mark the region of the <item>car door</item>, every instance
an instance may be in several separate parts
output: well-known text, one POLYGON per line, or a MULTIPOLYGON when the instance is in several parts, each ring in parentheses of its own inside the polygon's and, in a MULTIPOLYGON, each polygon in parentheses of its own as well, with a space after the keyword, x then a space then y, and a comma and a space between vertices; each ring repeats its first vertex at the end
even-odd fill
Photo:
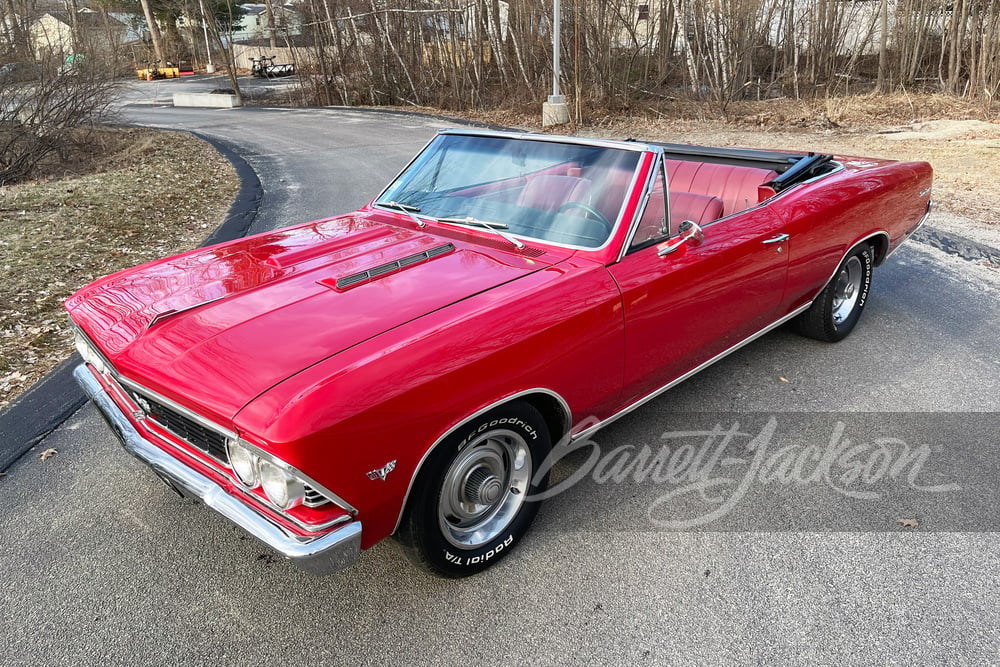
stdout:
POLYGON ((665 175, 661 161, 650 194, 627 253, 608 268, 622 295, 626 347, 624 377, 625 391, 629 399, 637 399, 687 373, 775 321, 785 287, 788 260, 787 238, 783 232, 784 222, 764 205, 703 225, 704 239, 696 245, 683 243, 670 221, 665 175), (667 255, 660 252, 680 242, 680 247, 667 255))

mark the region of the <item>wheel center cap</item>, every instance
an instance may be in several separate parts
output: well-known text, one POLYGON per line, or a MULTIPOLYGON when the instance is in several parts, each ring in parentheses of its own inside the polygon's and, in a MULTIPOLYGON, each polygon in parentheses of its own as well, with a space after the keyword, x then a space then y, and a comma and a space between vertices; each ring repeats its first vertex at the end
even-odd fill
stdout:
POLYGON ((499 478, 484 468, 478 468, 470 474, 465 487, 466 496, 474 503, 482 505, 491 505, 499 500, 503 491, 503 486, 499 478))
POLYGON ((851 298, 852 297, 854 292, 854 288, 853 284, 849 284, 845 290, 845 294, 847 298, 851 298))

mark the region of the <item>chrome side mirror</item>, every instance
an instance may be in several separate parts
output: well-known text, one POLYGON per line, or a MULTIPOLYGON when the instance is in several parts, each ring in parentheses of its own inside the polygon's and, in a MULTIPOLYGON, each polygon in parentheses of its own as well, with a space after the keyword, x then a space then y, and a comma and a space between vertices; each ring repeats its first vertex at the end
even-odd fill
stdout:
POLYGON ((658 256, 662 257, 674 252, 684 245, 696 246, 701 244, 704 239, 704 233, 701 227, 696 223, 690 220, 685 220, 680 225, 678 230, 680 234, 679 237, 662 245, 658 251, 658 256))

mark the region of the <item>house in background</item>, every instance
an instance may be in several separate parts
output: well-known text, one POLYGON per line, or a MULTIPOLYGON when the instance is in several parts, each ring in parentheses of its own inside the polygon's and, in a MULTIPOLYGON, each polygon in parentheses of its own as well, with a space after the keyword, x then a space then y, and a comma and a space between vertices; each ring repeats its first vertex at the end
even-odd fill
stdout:
POLYGON ((74 15, 68 12, 52 10, 44 13, 29 24, 28 31, 36 60, 54 58, 61 60, 73 54, 85 53, 95 58, 113 57, 129 46, 143 41, 143 32, 131 14, 97 12, 89 9, 82 9, 74 15), (74 40, 74 22, 78 31, 78 42, 74 40))
POLYGON ((273 36, 279 46, 286 36, 294 36, 302 34, 302 16, 289 4, 283 5, 273 4, 273 26, 267 4, 248 3, 239 5, 244 13, 240 21, 241 29, 233 31, 232 38, 233 42, 243 43, 261 40, 270 40, 273 36))

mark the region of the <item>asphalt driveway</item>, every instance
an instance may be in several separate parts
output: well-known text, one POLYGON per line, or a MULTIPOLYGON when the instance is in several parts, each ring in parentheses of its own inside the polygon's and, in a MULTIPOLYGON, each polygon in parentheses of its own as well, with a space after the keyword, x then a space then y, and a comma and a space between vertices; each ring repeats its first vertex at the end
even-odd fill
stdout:
MULTIPOLYGON (((908 244, 877 271, 865 316, 851 337, 837 345, 820 344, 779 329, 607 428, 555 469, 566 489, 543 506, 533 533, 498 566, 469 580, 438 580, 413 566, 390 540, 363 554, 356 567, 322 579, 297 571, 204 507, 177 498, 123 451, 88 404, 0 478, 0 598, 4 664, 549 664, 740 663, 765 661, 975 663, 995 662, 999 647, 1000 541, 994 507, 1000 474, 997 452, 1000 403, 1000 273, 919 244, 908 244), (673 476, 637 475, 637 459, 644 450, 667 459, 685 444, 705 455, 697 465, 678 459, 673 476), (50 447, 59 453, 43 461, 39 454, 50 447)), ((231 144, 258 173, 264 189, 254 231, 350 210, 368 200, 445 121, 422 117, 328 109, 245 109, 214 111, 139 104, 122 109, 132 122, 193 130, 231 144)))

